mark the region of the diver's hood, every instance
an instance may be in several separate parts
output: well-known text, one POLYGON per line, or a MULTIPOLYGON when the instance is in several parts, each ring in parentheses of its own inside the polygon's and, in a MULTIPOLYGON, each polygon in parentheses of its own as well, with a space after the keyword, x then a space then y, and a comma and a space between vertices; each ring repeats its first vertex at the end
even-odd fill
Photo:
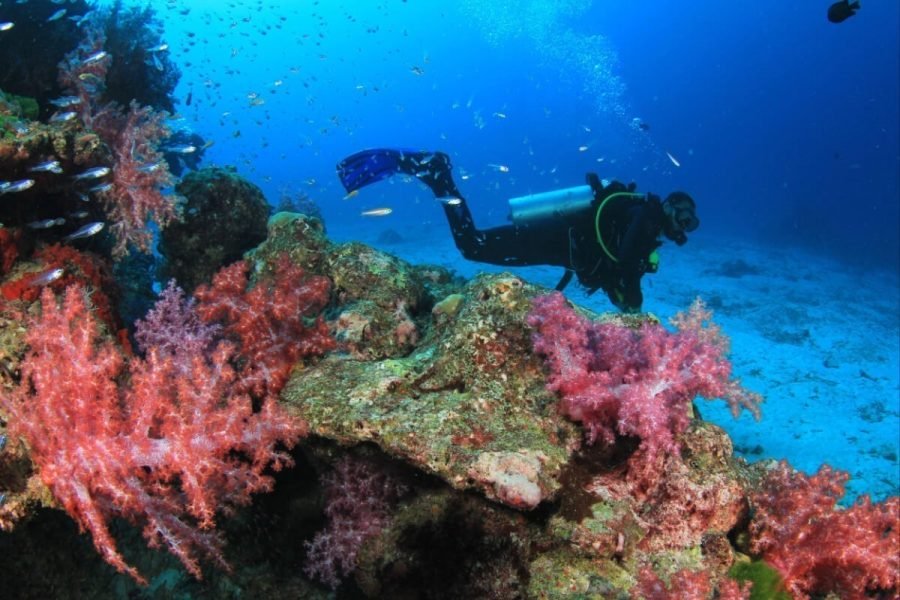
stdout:
POLYGON ((687 242, 686 234, 694 231, 698 228, 700 223, 696 213, 696 205, 691 196, 683 192, 677 191, 669 194, 663 203, 663 207, 667 218, 663 230, 666 237, 680 246, 687 242))

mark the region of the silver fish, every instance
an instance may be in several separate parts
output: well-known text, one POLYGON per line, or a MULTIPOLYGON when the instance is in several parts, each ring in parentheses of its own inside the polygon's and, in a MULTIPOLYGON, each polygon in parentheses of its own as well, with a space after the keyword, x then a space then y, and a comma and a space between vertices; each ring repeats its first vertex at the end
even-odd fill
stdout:
POLYGON ((90 193, 99 193, 106 192, 112 189, 113 184, 108 182, 107 183, 103 183, 92 187, 87 190, 90 193))
POLYGON ((0 182, 0 195, 10 193, 15 193, 24 191, 32 187, 35 182, 33 179, 24 179, 13 182, 0 182))
POLYGON ((65 272, 63 268, 56 268, 40 274, 31 279, 28 283, 29 286, 38 287, 47 285, 57 280, 63 276, 65 272))
POLYGON ((53 173, 58 174, 62 173, 63 171, 58 160, 47 160, 36 165, 28 169, 31 172, 49 172, 53 173))
POLYGON ((78 96, 62 96, 62 97, 50 100, 48 101, 52 104, 60 108, 65 108, 71 106, 76 105, 81 103, 81 98, 78 96))
POLYGON ((108 56, 107 52, 103 50, 98 51, 93 53, 82 60, 82 65, 87 65, 99 61, 108 56))
POLYGON ((74 176, 73 179, 78 180, 94 179, 101 178, 109 174, 111 170, 109 167, 103 166, 98 167, 94 167, 74 176))
POLYGON ((100 232, 104 227, 104 222, 93 222, 88 224, 87 224, 65 237, 65 241, 71 241, 77 239, 81 239, 93 236, 100 232))
POLYGON ((34 221, 27 223, 27 227, 34 230, 47 229, 57 226, 65 224, 65 219, 60 217, 61 218, 54 218, 39 220, 34 221))
POLYGON ((162 162, 155 162, 153 163, 147 164, 137 168, 138 171, 142 173, 152 173, 156 171, 162 167, 162 162))
POLYGON ((50 22, 55 21, 62 18, 66 14, 67 10, 66 7, 58 10, 49 17, 45 22, 50 22))
POLYGON ((12 22, 4 22, 0 23, 0 32, 4 31, 8 31, 14 27, 14 23, 12 22))
POLYGON ((49 122, 52 123, 66 122, 73 119, 77 117, 77 113, 73 111, 66 111, 68 112, 55 113, 50 117, 49 122))
POLYGON ((198 149, 193 145, 188 144, 184 145, 179 145, 167 146, 162 148, 163 151, 178 154, 189 154, 194 152, 198 149))

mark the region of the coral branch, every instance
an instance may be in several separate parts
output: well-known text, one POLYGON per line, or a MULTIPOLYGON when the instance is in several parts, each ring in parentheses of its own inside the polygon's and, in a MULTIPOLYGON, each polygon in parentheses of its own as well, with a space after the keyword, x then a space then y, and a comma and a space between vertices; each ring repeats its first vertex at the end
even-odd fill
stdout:
POLYGON ((254 413, 250 397, 237 390, 233 345, 222 342, 208 356, 188 345, 173 353, 149 347, 146 360, 134 359, 128 365, 114 344, 103 335, 80 287, 70 286, 60 307, 49 288, 42 293, 43 316, 31 325, 26 337, 30 349, 22 363, 20 386, 0 400, 8 415, 10 432, 26 439, 42 479, 62 507, 93 537, 95 546, 107 562, 141 582, 146 580, 120 555, 107 524, 117 515, 141 526, 152 546, 163 546, 176 555, 190 572, 200 578, 199 553, 226 567, 219 539, 213 531, 215 513, 249 501, 251 493, 269 490, 273 480, 263 472, 269 465, 277 469, 290 462, 290 457, 274 448, 279 443, 291 446, 306 427, 269 404, 254 413))
POLYGON ((759 491, 751 496, 751 503, 756 513, 750 525, 752 538, 751 548, 780 572, 788 588, 796 598, 809 598, 811 594, 820 595, 835 592, 842 598, 866 598, 875 592, 887 592, 900 596, 900 497, 892 497, 881 503, 874 503, 865 495, 847 509, 839 509, 836 504, 844 495, 848 474, 823 466, 813 477, 795 471, 785 463, 780 463, 768 473, 759 491))
POLYGON ((226 333, 238 342, 240 356, 245 360, 240 379, 242 388, 258 398, 277 395, 285 384, 293 367, 301 358, 321 354, 331 350, 335 345, 320 314, 329 299, 330 281, 322 276, 306 276, 301 268, 293 264, 286 254, 278 258, 271 276, 261 278, 252 289, 246 290, 248 265, 245 261, 239 261, 219 271, 214 278, 211 286, 202 286, 194 293, 199 302, 198 312, 204 320, 223 324, 226 333))
POLYGON ((535 351, 545 356, 550 370, 548 387, 561 395, 560 408, 565 415, 585 426, 590 444, 599 439, 605 443, 612 443, 617 435, 638 437, 641 441, 638 452, 650 478, 661 463, 660 456, 678 451, 677 436, 686 430, 691 418, 691 402, 697 396, 726 399, 735 413, 745 407, 758 417, 759 397, 746 391, 731 378, 731 366, 725 356, 727 341, 715 330, 702 327, 708 316, 701 304, 695 304, 690 313, 677 319, 680 329, 675 334, 654 323, 647 323, 636 329, 613 323, 593 323, 574 312, 560 292, 536 299, 527 321, 535 330, 533 339, 535 351))

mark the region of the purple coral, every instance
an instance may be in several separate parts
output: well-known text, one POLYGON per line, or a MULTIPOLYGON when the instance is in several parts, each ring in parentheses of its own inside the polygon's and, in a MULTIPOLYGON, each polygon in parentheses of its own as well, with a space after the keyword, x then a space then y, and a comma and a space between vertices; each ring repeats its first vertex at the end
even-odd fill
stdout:
POLYGON ((155 348, 160 357, 170 357, 179 353, 194 354, 202 354, 212 347, 220 327, 214 324, 207 324, 200 319, 196 311, 194 299, 185 299, 184 291, 176 285, 175 280, 170 280, 167 286, 160 294, 156 303, 143 319, 135 322, 135 337, 142 351, 155 348))
POLYGON ((395 503, 407 489, 396 478, 379 469, 369 461, 346 457, 336 464, 333 472, 325 478, 326 507, 325 512, 329 524, 310 541, 305 543, 307 553, 304 571, 309 577, 322 581, 334 589, 338 587, 341 579, 355 570, 359 551, 365 541, 376 535, 388 525, 395 503))

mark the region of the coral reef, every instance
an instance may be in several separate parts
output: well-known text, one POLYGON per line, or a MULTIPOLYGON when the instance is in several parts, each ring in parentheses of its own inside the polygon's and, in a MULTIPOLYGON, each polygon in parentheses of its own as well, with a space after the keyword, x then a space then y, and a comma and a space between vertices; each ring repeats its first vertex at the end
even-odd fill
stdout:
POLYGON ((188 174, 176 185, 176 191, 184 200, 181 220, 168 226, 161 232, 159 250, 165 261, 162 268, 164 278, 175 278, 182 287, 190 292, 203 283, 207 283, 218 269, 241 258, 243 254, 263 241, 266 235, 266 224, 269 214, 269 206, 259 188, 237 175, 233 170, 209 167, 188 174))
MULTIPOLYGON (((731 440, 720 428, 702 420, 692 402, 699 395, 755 411, 759 400, 732 380, 725 339, 700 304, 682 314, 668 330, 651 316, 591 315, 509 274, 483 275, 465 282, 436 267, 414 266, 361 244, 330 243, 318 219, 282 212, 269 218, 267 240, 198 290, 193 301, 171 284, 137 330, 142 357, 110 351, 110 336, 100 333, 71 354, 79 358, 65 372, 96 366, 96 376, 54 385, 81 399, 87 387, 124 401, 189 390, 189 398, 219 396, 226 404, 200 403, 196 410, 225 434, 215 438, 243 483, 230 485, 217 458, 199 459, 204 476, 192 480, 193 466, 162 452, 178 475, 145 458, 130 475, 162 495, 169 517, 195 527, 179 530, 188 545, 174 558, 144 549, 137 528, 86 525, 96 541, 105 534, 116 546, 100 544, 107 560, 129 556, 120 568, 140 569, 155 591, 194 597, 642 598, 895 597, 898 593, 898 499, 838 508, 846 476, 826 469, 811 478, 775 463, 749 463, 733 456, 731 440), (202 582, 186 576, 203 554, 228 562, 230 570, 204 569, 202 582), (235 394, 245 399, 238 429, 227 417, 235 394), (308 432, 288 456, 270 442, 292 442, 300 430, 308 432), (268 438, 254 429, 271 419, 280 424, 268 438), (290 459, 298 466, 271 474, 265 464, 286 465, 290 459), (105 372, 127 366, 130 382, 105 372), (250 491, 273 489, 247 506, 250 491), (179 353, 205 357, 188 366, 179 353), (227 515, 214 512, 214 500, 230 508, 227 515), (215 514, 217 539, 206 538, 215 514), (214 374, 231 368, 226 382, 214 374)), ((33 419, 24 409, 48 388, 32 376, 44 353, 34 346, 43 321, 26 315, 38 308, 21 298, 1 306, 0 319, 18 319, 22 330, 0 338, 11 365, 0 373, 8 440, 0 455, 0 524, 14 532, 0 535, 0 575, 26 564, 46 566, 56 582, 89 595, 110 573, 100 560, 86 558, 53 559, 49 548, 84 547, 85 542, 40 507, 65 504, 45 477, 58 472, 42 451, 49 443, 25 432, 33 419)), ((169 439, 166 415, 181 423, 186 411, 161 401, 160 424, 133 424, 128 411, 113 413, 109 426, 145 454, 169 439)), ((136 512, 113 502, 120 497, 91 487, 93 501, 78 515, 123 516, 139 524, 159 522, 163 512, 136 512)), ((86 322, 73 290, 60 308, 48 286, 43 291, 45 319, 74 311, 76 324, 86 322)), ((93 455, 84 464, 93 476, 121 473, 93 455)), ((12 588, 36 596, 49 587, 34 578, 12 588)), ((208 447, 209 428, 198 423, 185 431, 208 447)), ((108 435, 97 435, 95 453, 110 452, 108 435)), ((128 578, 120 578, 122 593, 143 594, 128 578)), ((112 454, 127 458, 128 449, 115 447, 112 454)))

